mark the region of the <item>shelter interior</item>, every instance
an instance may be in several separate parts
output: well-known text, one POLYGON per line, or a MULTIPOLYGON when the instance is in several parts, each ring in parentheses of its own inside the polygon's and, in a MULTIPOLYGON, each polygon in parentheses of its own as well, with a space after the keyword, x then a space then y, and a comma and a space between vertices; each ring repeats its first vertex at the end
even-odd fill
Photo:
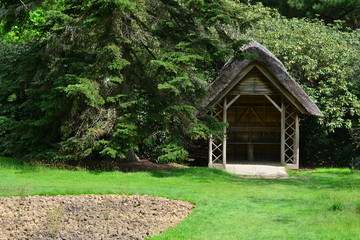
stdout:
MULTIPOLYGON (((227 109, 227 121, 229 125, 227 129, 227 163, 237 163, 243 161, 280 162, 280 144, 281 140, 280 131, 280 113, 264 96, 256 95, 245 95, 240 97, 227 109)), ((281 97, 280 96, 276 96, 277 100, 281 97)))
POLYGON ((219 163, 228 164, 260 164, 283 165, 287 160, 282 159, 282 155, 286 155, 286 149, 290 149, 288 153, 288 158, 293 158, 294 152, 295 137, 297 112, 266 76, 256 67, 253 67, 215 106, 213 114, 222 121, 228 123, 228 126, 224 128, 225 140, 219 140, 217 145, 215 140, 212 149, 213 155, 210 157, 215 160, 218 155, 219 163), (288 112, 287 116, 294 116, 285 118, 285 107, 288 112), (286 143, 284 137, 294 135, 288 139, 286 143), (285 149, 286 144, 290 146, 285 149), (291 133, 286 135, 286 132, 291 133))

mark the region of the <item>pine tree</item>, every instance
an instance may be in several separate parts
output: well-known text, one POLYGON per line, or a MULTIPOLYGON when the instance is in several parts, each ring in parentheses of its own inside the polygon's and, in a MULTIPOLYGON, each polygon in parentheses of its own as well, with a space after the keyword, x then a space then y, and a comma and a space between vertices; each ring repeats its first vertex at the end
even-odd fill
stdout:
POLYGON ((133 1, 127 0, 92 0, 84 1, 64 0, 58 1, 46 0, 35 8, 26 10, 26 15, 22 20, 15 17, 16 21, 2 20, 1 52, 0 63, 0 122, 2 131, 0 135, 0 151, 10 155, 26 155, 31 158, 58 160, 78 160, 89 158, 129 159, 135 151, 152 156, 160 161, 182 161, 188 157, 184 145, 190 139, 205 138, 210 133, 220 130, 221 125, 205 114, 207 110, 201 107, 202 100, 206 94, 205 88, 230 55, 239 54, 238 49, 245 41, 231 37, 233 31, 242 31, 252 23, 268 13, 267 9, 260 6, 250 6, 231 1, 209 0, 160 0, 133 1))

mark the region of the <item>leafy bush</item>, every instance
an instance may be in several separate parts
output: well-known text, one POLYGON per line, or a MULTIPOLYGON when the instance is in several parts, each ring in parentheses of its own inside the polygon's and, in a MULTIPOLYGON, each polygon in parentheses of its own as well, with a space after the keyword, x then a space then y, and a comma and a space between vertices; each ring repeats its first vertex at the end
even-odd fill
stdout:
POLYGON ((302 152, 301 156, 302 162, 308 165, 349 166, 352 158, 359 154, 359 149, 352 136, 353 128, 359 126, 360 120, 360 86, 359 82, 360 70, 358 63, 360 62, 360 33, 356 31, 349 31, 343 32, 341 24, 327 25, 318 20, 294 19, 287 19, 280 16, 273 18, 268 18, 262 21, 249 31, 246 36, 256 40, 265 46, 280 59, 293 77, 304 89, 318 106, 324 114, 324 118, 316 118, 302 115, 301 124, 301 146, 302 152))
POLYGON ((162 163, 167 163, 172 162, 181 163, 185 161, 189 161, 193 160, 188 158, 188 154, 189 154, 183 147, 176 144, 169 144, 162 147, 162 151, 163 151, 162 155, 157 158, 157 162, 162 163))

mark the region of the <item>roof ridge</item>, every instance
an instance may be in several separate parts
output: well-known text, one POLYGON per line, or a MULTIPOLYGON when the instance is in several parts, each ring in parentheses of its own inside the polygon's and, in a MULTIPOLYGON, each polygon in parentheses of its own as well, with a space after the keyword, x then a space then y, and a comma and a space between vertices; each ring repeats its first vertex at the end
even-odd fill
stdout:
POLYGON ((274 60, 275 60, 275 63, 285 71, 287 72, 287 70, 283 63, 269 50, 264 46, 258 42, 254 40, 253 40, 247 44, 243 45, 240 49, 245 52, 251 48, 258 48, 260 49, 264 52, 270 57, 274 60))
POLYGON ((243 51, 248 53, 258 55, 253 59, 246 59, 240 60, 233 57, 229 59, 220 71, 218 76, 208 87, 209 96, 204 101, 205 106, 212 105, 221 100, 221 98, 227 94, 231 90, 231 86, 234 81, 240 81, 239 74, 247 69, 251 64, 258 63, 268 71, 272 77, 275 77, 276 81, 280 83, 279 87, 289 93, 295 100, 294 105, 298 105, 298 110, 301 112, 306 113, 311 115, 322 116, 322 113, 316 105, 295 80, 290 76, 282 62, 272 53, 267 48, 255 41, 252 41, 240 48, 243 51))

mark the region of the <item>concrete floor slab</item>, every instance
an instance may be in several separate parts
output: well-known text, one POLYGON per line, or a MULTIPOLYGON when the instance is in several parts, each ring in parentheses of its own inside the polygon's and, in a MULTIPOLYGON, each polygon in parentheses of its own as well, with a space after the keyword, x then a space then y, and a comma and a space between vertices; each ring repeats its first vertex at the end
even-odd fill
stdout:
POLYGON ((236 164, 226 164, 225 167, 226 171, 230 172, 231 173, 242 175, 251 175, 267 177, 287 177, 289 176, 287 172, 286 171, 284 166, 261 165, 250 165, 240 164, 242 165, 236 164))

